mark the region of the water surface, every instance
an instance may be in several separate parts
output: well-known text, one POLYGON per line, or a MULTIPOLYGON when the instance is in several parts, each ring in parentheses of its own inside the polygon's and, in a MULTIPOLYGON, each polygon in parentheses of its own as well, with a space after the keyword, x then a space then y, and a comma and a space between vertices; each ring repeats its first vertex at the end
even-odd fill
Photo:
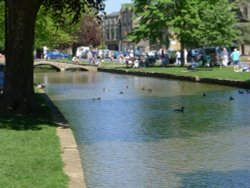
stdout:
POLYGON ((88 188, 190 188, 199 188, 203 187, 216 188, 237 188, 250 187, 250 138, 249 116, 250 94, 238 94, 238 89, 229 87, 180 81, 132 76, 104 73, 76 72, 67 72, 65 73, 36 73, 36 81, 47 83, 46 91, 51 98, 67 118, 73 128, 80 151, 86 180, 88 188), (186 107, 184 113, 173 112, 174 108, 178 108, 182 106, 186 107), (236 100, 229 101, 230 95, 236 100), (206 93, 206 97, 203 97, 202 93, 206 93), (102 100, 94 100, 100 97, 102 100))

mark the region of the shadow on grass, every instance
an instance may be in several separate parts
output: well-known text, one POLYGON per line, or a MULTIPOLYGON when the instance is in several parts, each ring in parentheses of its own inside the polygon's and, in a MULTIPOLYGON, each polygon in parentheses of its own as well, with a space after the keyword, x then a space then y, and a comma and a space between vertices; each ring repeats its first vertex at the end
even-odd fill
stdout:
MULTIPOLYGON (((22 130, 41 130, 43 125, 52 126, 56 126, 54 123, 47 121, 40 120, 35 118, 27 117, 20 117, 13 115, 9 116, 3 115, 5 116, 0 118, 0 129, 5 129, 22 130)), ((0 115, 2 116, 2 114, 0 115)))
POLYGON ((25 130, 41 130, 43 126, 52 126, 56 127, 57 126, 52 120, 51 116, 51 112, 47 105, 45 100, 42 98, 41 94, 37 94, 36 97, 37 100, 39 105, 39 108, 33 113, 25 115, 16 114, 10 111, 5 111, 2 109, 0 109, 0 129, 25 130))

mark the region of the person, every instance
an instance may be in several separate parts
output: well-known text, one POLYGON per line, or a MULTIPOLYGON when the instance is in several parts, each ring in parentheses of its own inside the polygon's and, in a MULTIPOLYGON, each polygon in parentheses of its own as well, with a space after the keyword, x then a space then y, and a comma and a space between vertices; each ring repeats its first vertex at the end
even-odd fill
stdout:
POLYGON ((115 61, 114 60, 114 52, 113 51, 109 51, 109 57, 111 62, 115 61))
POLYGON ((88 60, 88 63, 91 64, 92 64, 93 60, 93 56, 91 51, 89 51, 87 56, 88 60))
POLYGON ((222 57, 222 66, 227 66, 228 64, 228 52, 226 48, 223 48, 222 55, 221 53, 222 57))
POLYGON ((73 64, 79 64, 78 60, 77 59, 75 55, 72 59, 73 64))
POLYGON ((4 76, 5 66, 2 64, 0 64, 0 94, 2 94, 3 90, 4 80, 4 76))
POLYGON ((188 52, 186 48, 184 50, 184 62, 186 66, 188 62, 187 58, 188 56, 188 52))
POLYGON ((234 70, 235 72, 239 72, 239 64, 240 52, 235 48, 233 52, 232 52, 230 56, 231 56, 233 63, 234 70))
POLYGON ((48 57, 47 58, 48 54, 48 50, 47 46, 44 46, 43 49, 43 55, 44 59, 47 59, 48 57))
POLYGON ((179 65, 181 64, 181 55, 180 51, 177 51, 176 54, 176 64, 179 65))
POLYGON ((120 52, 118 58, 119 56, 119 63, 121 63, 122 64, 124 60, 124 57, 122 52, 120 52))
POLYGON ((157 54, 162 66, 163 66, 164 62, 164 55, 165 57, 163 49, 161 47, 158 52, 157 53, 157 54))
POLYGON ((133 68, 139 68, 139 66, 140 62, 138 57, 137 56, 135 62, 134 60, 133 68))

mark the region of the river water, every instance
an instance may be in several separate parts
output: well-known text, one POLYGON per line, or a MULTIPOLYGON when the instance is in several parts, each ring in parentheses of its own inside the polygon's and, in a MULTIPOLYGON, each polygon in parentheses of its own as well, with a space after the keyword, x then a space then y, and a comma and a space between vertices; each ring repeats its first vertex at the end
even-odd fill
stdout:
POLYGON ((113 74, 106 73, 74 72, 52 73, 35 73, 35 82, 44 82, 46 86, 46 92, 58 107, 68 120, 73 130, 80 150, 86 181, 88 188, 169 188, 245 188, 250 187, 250 132, 249 119, 250 93, 239 94, 237 88, 172 80, 113 74), (182 107, 186 107, 184 112, 174 112, 173 109, 182 107), (231 95, 236 100, 228 100, 231 95), (207 93, 204 98, 202 93, 207 93))

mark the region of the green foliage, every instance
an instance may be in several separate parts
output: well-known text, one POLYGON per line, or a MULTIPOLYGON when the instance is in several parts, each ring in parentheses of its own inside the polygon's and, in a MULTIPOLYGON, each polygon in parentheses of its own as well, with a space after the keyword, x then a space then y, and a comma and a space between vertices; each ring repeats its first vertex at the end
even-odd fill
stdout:
POLYGON ((67 23, 64 24, 64 26, 60 25, 54 20, 50 11, 46 12, 44 8, 42 7, 39 12, 37 17, 36 26, 36 36, 35 45, 37 48, 41 48, 46 45, 47 46, 51 48, 57 48, 64 45, 69 46, 69 43, 71 43, 74 41, 74 37, 72 36, 70 31, 68 31, 76 25, 71 25, 67 23))
POLYGON ((4 6, 4 2, 2 1, 0 1, 0 49, 3 49, 4 47, 4 25, 5 27, 4 20, 4 9, 5 11, 4 6))
POLYGON ((237 23, 236 27, 240 30, 239 41, 240 44, 250 44, 250 22, 241 22, 237 23))
POLYGON ((79 22, 72 22, 71 14, 64 14, 64 23, 62 24, 58 23, 58 21, 54 20, 53 13, 50 11, 45 11, 44 7, 42 7, 39 12, 37 19, 36 26, 36 42, 35 46, 38 48, 42 48, 43 46, 47 46, 51 49, 56 48, 58 49, 72 46, 73 44, 78 46, 83 45, 90 45, 96 46, 100 44, 101 38, 101 31, 96 16, 92 11, 87 14, 82 14, 82 18, 79 18, 79 22))
POLYGON ((206 34, 205 37, 200 37, 200 41, 203 46, 228 46, 233 45, 237 37, 238 33, 235 26, 236 22, 236 16, 232 10, 232 4, 228 4, 228 0, 221 0, 212 2, 207 0, 208 1, 201 1, 200 4, 201 7, 207 7, 206 9, 202 9, 201 13, 201 18, 203 22, 202 27, 203 34, 206 34))
POLYGON ((132 6, 137 17, 141 18, 130 38, 137 42, 141 39, 149 39, 151 42, 158 43, 168 46, 170 40, 174 35, 185 46, 212 46, 231 45, 235 40, 238 34, 236 29, 234 26, 236 22, 236 18, 234 12, 232 12, 232 4, 227 0, 160 0, 144 1, 140 0, 135 0, 132 6))
POLYGON ((248 7, 250 7, 250 3, 249 0, 237 0, 237 4, 238 6, 236 8, 239 21, 238 22, 236 25, 236 27, 240 30, 239 39, 239 43, 242 44, 250 44, 250 22, 249 11, 248 7))

